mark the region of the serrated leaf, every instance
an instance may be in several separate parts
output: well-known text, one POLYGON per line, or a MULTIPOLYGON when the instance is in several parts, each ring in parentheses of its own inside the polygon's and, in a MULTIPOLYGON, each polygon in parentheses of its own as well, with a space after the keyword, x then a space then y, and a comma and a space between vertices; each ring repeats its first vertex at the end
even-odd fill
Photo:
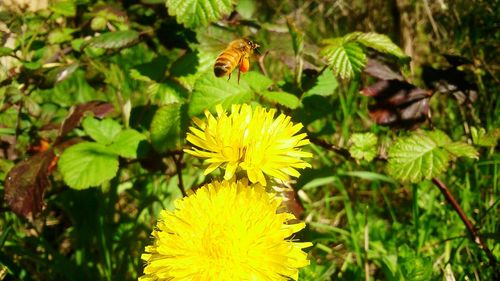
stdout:
POLYGON ((85 189, 90 187, 97 186, 115 177, 118 169, 118 156, 103 145, 99 143, 84 142, 72 146, 64 151, 58 162, 58 167, 63 177, 65 183, 72 188, 77 189, 85 189))
POLYGON ((471 127, 471 134, 473 142, 475 145, 487 147, 495 147, 500 137, 500 129, 498 128, 495 129, 488 132, 483 128, 481 128, 471 127))
POLYGON ((356 133, 351 136, 350 141, 353 144, 349 147, 349 151, 352 157, 359 160, 365 159, 365 160, 369 161, 373 160, 377 153, 377 136, 372 133, 356 133))
POLYGON ((188 122, 188 118, 186 112, 186 106, 182 104, 170 104, 160 108, 155 114, 152 121, 150 130, 151 134, 151 141, 154 148, 159 152, 164 152, 176 149, 180 149, 183 144, 186 130, 188 122))
POLYGON ((220 0, 216 1, 208 0, 167 0, 166 4, 168 9, 169 15, 176 16, 177 21, 188 28, 194 29, 198 27, 206 26, 211 22, 218 20, 225 14, 229 14, 232 10, 233 0, 220 0))
POLYGON ((335 90, 338 86, 338 82, 337 80, 331 71, 324 71, 317 79, 317 80, 314 86, 306 92, 303 96, 303 98, 306 97, 314 95, 327 96, 329 96, 333 94, 335 90))
POLYGON ((297 108, 300 104, 300 100, 294 95, 289 93, 284 92, 272 91, 265 91, 259 94, 259 95, 272 102, 277 103, 288 108, 293 109, 297 108))
POLYGON ((236 79, 227 80, 226 78, 218 78, 212 73, 208 73, 199 78, 195 84, 194 89, 189 106, 189 116, 197 115, 203 112, 205 109, 214 110, 217 104, 222 104, 223 108, 229 108, 231 104, 244 103, 253 99, 253 92, 248 84, 242 79, 238 85, 236 79))
POLYGON ((125 158, 130 158, 134 159, 138 157, 138 155, 142 154, 140 150, 140 143, 146 140, 146 136, 135 130, 131 129, 127 129, 120 132, 116 137, 114 141, 108 148, 115 153, 125 158))
POLYGON ((140 35, 137 31, 131 30, 125 30, 123 31, 118 31, 105 33, 97 37, 92 38, 86 45, 99 48, 108 49, 117 49, 126 47, 131 45, 137 41, 140 35))
POLYGON ((0 57, 6 56, 11 54, 13 51, 13 49, 6 47, 0 47, 0 57))
POLYGON ((388 161, 387 168, 390 175, 402 181, 409 181, 415 183, 419 182, 424 179, 430 179, 437 176, 447 169, 449 158, 448 152, 444 149, 440 147, 434 142, 432 138, 425 134, 425 132, 419 132, 406 137, 398 138, 393 145, 389 148, 388 155, 388 161))
POLYGON ((381 34, 371 32, 367 33, 356 32, 356 41, 367 47, 374 49, 380 52, 390 54, 395 56, 401 59, 409 59, 400 48, 395 44, 392 41, 388 36, 381 34))
POLYGON ((327 61, 334 74, 343 79, 350 79, 361 72, 367 61, 366 56, 362 48, 358 43, 350 41, 345 42, 341 39, 332 39, 323 41, 327 44, 321 51, 321 54, 327 61))
POLYGON ((121 125, 113 119, 108 118, 101 120, 99 120, 89 116, 83 120, 82 124, 83 128, 88 135, 97 142, 106 145, 112 143, 121 131, 121 125))
POLYGON ((451 138, 445 133, 443 131, 439 130, 436 130, 432 131, 424 131, 427 136, 439 147, 444 147, 452 142, 451 138))
POLYGON ((454 142, 446 145, 444 148, 445 149, 456 157, 465 157, 477 159, 479 158, 479 154, 476 149, 472 146, 466 143, 462 142, 454 142))

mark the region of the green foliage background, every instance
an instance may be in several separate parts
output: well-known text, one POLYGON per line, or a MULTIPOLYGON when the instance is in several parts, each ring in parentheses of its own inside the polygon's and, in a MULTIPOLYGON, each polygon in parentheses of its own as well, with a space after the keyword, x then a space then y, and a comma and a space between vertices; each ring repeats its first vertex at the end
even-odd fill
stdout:
POLYGON ((313 144, 308 149, 315 155, 309 168, 292 184, 298 199, 291 201, 291 209, 309 224, 298 238, 314 242, 310 250, 311 265, 301 270, 300 280, 492 280, 499 273, 500 245, 499 201, 500 125, 498 30, 499 1, 412 1, 408 0, 332 1, 185 0, 99 1, 86 0, 40 1, 8 1, 0 3, 0 173, 2 202, 0 217, 0 280, 135 280, 142 272, 141 254, 161 209, 173 209, 173 201, 181 196, 180 182, 185 189, 195 188, 212 179, 203 175, 201 162, 182 153, 189 120, 220 103, 226 108, 235 103, 251 103, 277 108, 303 124, 313 144), (247 36, 261 45, 260 54, 251 61, 251 71, 242 75, 241 82, 214 77, 212 68, 217 56, 231 40, 247 36), (424 123, 406 119, 384 125, 374 119, 373 108, 389 114, 378 89, 365 90, 377 80, 395 81, 397 90, 419 98, 402 97, 403 105, 421 105, 417 112, 401 111, 401 118, 416 117, 428 105, 424 123), (446 184, 491 253, 475 244, 454 208, 449 205, 436 186, 436 178, 446 184), (370 61, 375 58, 392 68, 373 67, 370 61))

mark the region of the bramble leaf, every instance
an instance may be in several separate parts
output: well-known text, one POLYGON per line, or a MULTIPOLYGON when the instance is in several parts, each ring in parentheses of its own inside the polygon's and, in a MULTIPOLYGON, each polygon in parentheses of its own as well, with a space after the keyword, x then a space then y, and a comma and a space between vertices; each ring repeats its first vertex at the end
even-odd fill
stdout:
POLYGON ((118 158, 116 154, 109 151, 110 150, 101 143, 84 142, 72 146, 64 151, 58 162, 58 167, 63 177, 65 183, 72 188, 77 189, 85 189, 90 187, 97 186, 115 177, 118 169, 118 158))
POLYGON ((382 53, 385 53, 396 56, 400 59, 409 59, 400 48, 395 44, 391 40, 388 36, 381 34, 370 32, 369 33, 355 32, 356 36, 356 41, 365 46, 376 50, 382 53))
POLYGON ((500 128, 497 128, 488 132, 483 128, 481 128, 471 127, 471 133, 472 139, 475 145, 486 147, 495 147, 500 137, 500 128))
POLYGON ((352 157, 359 160, 365 159, 365 160, 369 161, 373 160, 377 153, 377 136, 372 133, 356 133, 351 136, 350 141, 353 144, 349 147, 349 151, 352 157))
POLYGON ((424 179, 430 179, 442 173, 448 166, 449 156, 447 151, 441 147, 430 137, 424 132, 418 132, 406 137, 398 138, 393 145, 389 148, 388 155, 388 163, 387 168, 390 175, 402 181, 409 181, 415 183, 419 182, 424 179))
POLYGON ((477 159, 479 158, 479 154, 476 149, 472 146, 466 143, 462 142, 454 142, 447 145, 443 147, 450 153, 456 157, 465 157, 477 159))
POLYGON ((367 59, 362 47, 358 43, 351 41, 346 41, 341 38, 337 38, 335 39, 328 39, 323 42, 327 45, 321 50, 321 55, 326 59, 330 67, 336 75, 343 79, 350 79, 359 74, 365 66, 367 59))
POLYGON ((217 1, 205 0, 167 0, 166 4, 168 9, 169 15, 176 16, 177 21, 188 28, 194 29, 199 27, 206 26, 211 22, 218 20, 225 14, 229 14, 231 12, 234 0, 221 0, 217 1))

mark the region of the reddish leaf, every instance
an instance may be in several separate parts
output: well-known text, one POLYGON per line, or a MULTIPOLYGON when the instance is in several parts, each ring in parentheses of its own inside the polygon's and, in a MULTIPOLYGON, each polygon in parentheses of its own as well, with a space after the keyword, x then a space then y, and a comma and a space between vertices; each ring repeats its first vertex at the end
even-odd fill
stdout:
MULTIPOLYGON (((405 127, 414 128, 418 126, 421 122, 425 121, 429 111, 429 100, 432 95, 431 92, 417 87, 405 81, 397 79, 381 80, 361 90, 361 94, 374 98, 375 103, 369 106, 370 116, 377 124, 396 127, 405 127)), ((385 75, 380 75, 381 72, 374 73, 377 78, 391 76, 391 74, 385 75)), ((383 65, 374 67, 375 69, 383 68, 383 65)))
POLYGON ((423 66, 422 77, 423 80, 427 86, 443 94, 453 94, 461 104, 466 101, 473 102, 477 99, 477 84, 469 82, 468 76, 466 72, 459 69, 455 66, 445 69, 438 69, 428 66, 423 66))
POLYGON ((369 59, 363 71, 369 75, 378 79, 385 80, 399 80, 403 81, 404 80, 401 74, 395 71, 388 66, 375 59, 369 59))
POLYGON ((48 170, 55 157, 54 150, 50 149, 39 153, 30 158, 19 163, 10 170, 5 179, 5 191, 4 198, 7 203, 13 212, 27 219, 31 220, 41 212, 43 207, 43 195, 46 188, 50 186, 50 182, 48 178, 48 170))
POLYGON ((55 143, 59 143, 64 136, 76 127, 79 126, 81 120, 86 112, 91 112, 97 117, 103 117, 112 112, 114 108, 112 104, 99 101, 92 101, 87 103, 78 105, 72 108, 69 116, 64 120, 62 125, 61 125, 58 138, 55 143))
POLYGON ((363 95, 371 97, 375 97, 376 101, 379 103, 385 104, 393 106, 399 106, 426 98, 430 97, 431 93, 425 90, 415 87, 415 86, 404 81, 394 80, 381 80, 365 88, 361 91, 363 95))

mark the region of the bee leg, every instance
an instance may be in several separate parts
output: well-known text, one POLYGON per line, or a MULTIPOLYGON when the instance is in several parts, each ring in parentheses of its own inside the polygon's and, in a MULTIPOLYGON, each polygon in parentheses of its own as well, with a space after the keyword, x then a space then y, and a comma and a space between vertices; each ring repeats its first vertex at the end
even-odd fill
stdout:
POLYGON ((238 85, 240 80, 240 75, 241 71, 239 67, 238 70, 238 80, 237 78, 238 85))
POLYGON ((231 73, 229 73, 228 77, 228 81, 229 81, 231 77, 231 73))

